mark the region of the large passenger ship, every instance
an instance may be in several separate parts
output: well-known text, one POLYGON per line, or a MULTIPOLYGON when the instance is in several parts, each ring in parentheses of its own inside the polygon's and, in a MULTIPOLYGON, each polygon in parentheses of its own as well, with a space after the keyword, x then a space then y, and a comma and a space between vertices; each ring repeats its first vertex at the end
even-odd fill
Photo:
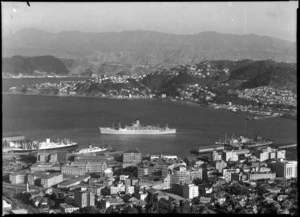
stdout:
POLYGON ((51 139, 46 139, 46 141, 41 142, 35 141, 25 140, 10 142, 7 143, 5 148, 2 148, 7 150, 7 152, 29 152, 41 150, 50 150, 65 149, 77 146, 78 144, 68 139, 57 140, 57 142, 53 142, 49 140, 51 139))
POLYGON ((159 135, 170 134, 174 134, 176 133, 176 129, 172 129, 167 126, 169 125, 166 125, 166 127, 161 128, 157 126, 144 126, 140 125, 140 123, 138 119, 137 119, 135 123, 134 122, 131 126, 127 126, 127 125, 123 128, 122 129, 119 123, 119 125, 116 129, 114 126, 111 128, 107 128, 99 127, 101 135, 102 134, 118 134, 131 135, 135 134, 144 135, 159 135))

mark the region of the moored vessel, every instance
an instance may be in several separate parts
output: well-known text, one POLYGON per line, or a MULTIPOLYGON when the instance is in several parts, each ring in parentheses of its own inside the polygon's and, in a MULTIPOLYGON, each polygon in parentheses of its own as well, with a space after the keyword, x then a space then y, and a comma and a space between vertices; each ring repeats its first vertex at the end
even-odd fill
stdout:
POLYGON ((65 149, 77 146, 77 143, 73 142, 69 139, 63 139, 59 140, 58 138, 57 142, 51 142, 50 139, 46 139, 46 141, 40 142, 36 141, 32 141, 28 140, 19 142, 10 142, 8 146, 9 147, 9 151, 7 152, 29 152, 43 150, 48 150, 65 149))
POLYGON ((81 149, 77 151, 76 150, 73 154, 77 155, 84 154, 96 153, 105 151, 108 149, 105 147, 102 148, 90 145, 89 146, 88 148, 81 149))
POLYGON ((170 134, 174 134, 176 133, 176 129, 172 129, 167 126, 169 125, 166 125, 166 127, 161 128, 157 126, 142 126, 139 121, 138 118, 135 123, 134 122, 131 126, 127 126, 127 124, 123 129, 119 123, 119 125, 116 129, 114 126, 111 128, 109 128, 99 127, 101 135, 102 134, 111 134, 136 135, 134 134, 143 135, 159 135, 170 134))

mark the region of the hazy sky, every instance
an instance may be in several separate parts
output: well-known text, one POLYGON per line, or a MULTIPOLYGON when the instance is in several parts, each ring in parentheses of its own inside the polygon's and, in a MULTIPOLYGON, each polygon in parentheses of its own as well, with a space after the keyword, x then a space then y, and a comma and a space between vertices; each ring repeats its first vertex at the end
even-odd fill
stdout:
POLYGON ((243 34, 252 34, 271 36, 292 41, 296 41, 296 10, 298 6, 298 2, 292 2, 183 2, 140 2, 132 3, 128 2, 96 3, 62 3, 30 2, 30 7, 24 2, 19 3, 13 2, 1 2, 2 6, 2 30, 5 35, 15 32, 22 28, 32 27, 55 33, 55 32, 66 31, 103 32, 111 31, 115 32, 127 30, 149 30, 168 33, 183 34, 196 34, 203 31, 214 31, 222 33, 243 34))

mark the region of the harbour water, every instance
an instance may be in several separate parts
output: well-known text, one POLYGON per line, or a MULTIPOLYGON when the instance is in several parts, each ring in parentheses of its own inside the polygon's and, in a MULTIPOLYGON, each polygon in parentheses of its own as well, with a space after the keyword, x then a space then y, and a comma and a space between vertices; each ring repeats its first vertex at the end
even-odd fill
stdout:
POLYGON ((272 139, 276 142, 285 144, 290 143, 297 143, 297 124, 296 120, 277 118, 252 121, 246 120, 242 114, 237 114, 223 110, 216 110, 209 108, 203 108, 197 105, 159 100, 137 100, 105 99, 74 97, 41 96, 3 95, 3 135, 13 133, 23 135, 33 140, 44 140, 47 138, 69 138, 73 141, 79 143, 79 147, 86 147, 90 144, 102 146, 106 144, 118 149, 131 148, 137 148, 144 153, 150 153, 175 154, 181 156, 185 156, 190 155, 190 150, 195 149, 201 146, 206 146, 212 144, 227 133, 227 136, 242 134, 247 134, 251 135, 255 134, 272 139), (177 128, 177 135, 101 135, 98 127, 111 127, 113 122, 130 125, 138 116, 142 125, 154 125, 158 124, 163 127, 167 122, 170 128, 177 128))

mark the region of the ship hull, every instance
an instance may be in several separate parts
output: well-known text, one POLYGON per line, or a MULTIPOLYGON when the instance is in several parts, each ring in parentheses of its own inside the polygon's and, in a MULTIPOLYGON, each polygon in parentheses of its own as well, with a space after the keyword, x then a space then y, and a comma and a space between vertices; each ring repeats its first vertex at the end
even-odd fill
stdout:
POLYGON ((176 133, 176 129, 160 130, 132 130, 120 129, 118 130, 110 128, 103 128, 99 127, 101 135, 102 134, 107 134, 124 135, 161 135, 170 134, 174 134, 176 133))
POLYGON ((11 150, 12 152, 17 153, 29 152, 38 151, 56 150, 59 150, 71 148, 79 145, 77 144, 72 144, 70 145, 61 146, 53 147, 49 147, 37 149, 17 149, 11 150))

